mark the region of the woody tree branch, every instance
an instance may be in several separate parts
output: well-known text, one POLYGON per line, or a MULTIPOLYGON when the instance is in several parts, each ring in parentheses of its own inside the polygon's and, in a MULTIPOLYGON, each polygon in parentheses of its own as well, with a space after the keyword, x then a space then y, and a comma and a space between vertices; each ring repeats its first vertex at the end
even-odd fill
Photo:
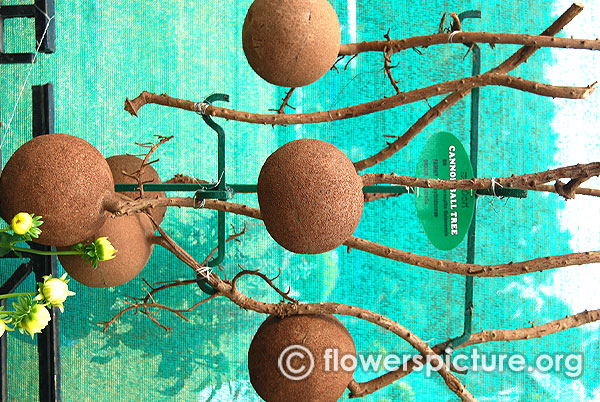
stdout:
MULTIPOLYGON (((285 303, 271 304, 252 299, 244 294, 235 286, 238 279, 244 275, 252 274, 261 277, 285 299, 287 294, 279 290, 268 277, 255 271, 243 271, 230 282, 221 280, 217 274, 209 271, 196 261, 159 227, 156 226, 162 240, 173 253, 185 263, 194 269, 197 275, 204 277, 212 287, 216 289, 218 293, 213 297, 224 296, 242 308, 251 310, 261 313, 283 316, 294 314, 332 314, 353 316, 375 324, 394 333, 409 343, 423 356, 427 358, 429 362, 437 362, 436 366, 442 367, 438 372, 442 376, 448 387, 465 401, 476 401, 473 397, 443 363, 439 355, 440 351, 431 348, 408 329, 384 316, 362 308, 338 303, 321 303, 301 304, 291 298, 292 303, 285 303)), ((549 325, 523 331, 501 332, 487 332, 482 335, 475 335, 472 342, 486 342, 505 339, 517 339, 521 336, 543 336, 584 322, 576 317, 559 325, 549 325)), ((148 293, 152 304, 146 299, 144 304, 133 304, 126 310, 144 308, 144 313, 160 325, 148 310, 149 306, 170 311, 181 316, 181 311, 167 308, 154 302, 152 298, 152 293, 148 293)), ((358 392, 368 390, 375 386, 382 386, 384 380, 390 380, 389 376, 376 383, 361 388, 359 383, 354 382, 349 385, 350 389, 358 392)), ((260 217, 259 211, 252 208, 237 205, 233 209, 245 210, 247 216, 260 217)), ((172 286, 167 283, 166 287, 172 286)))
POLYGON ((500 44, 508 44, 541 47, 573 49, 600 50, 600 40, 549 37, 544 35, 534 35, 503 33, 453 31, 449 33, 439 33, 396 40, 374 41, 346 44, 341 44, 339 56, 351 56, 367 52, 385 52, 392 54, 408 49, 420 47, 427 47, 435 45, 480 43, 493 45, 500 44))
MULTIPOLYGON (((471 93, 471 88, 464 88, 452 93, 435 106, 429 110, 399 138, 374 155, 354 163, 355 168, 359 171, 369 168, 389 158, 405 146, 417 135, 421 132, 432 122, 452 106, 471 93)), ((485 74, 499 73, 505 74, 513 70, 524 62, 540 48, 537 46, 525 46, 518 51, 498 66, 485 74)), ((567 10, 547 29, 541 35, 552 37, 557 34, 576 16, 583 10, 583 5, 575 3, 567 10)))
POLYGON ((353 106, 325 111, 308 113, 290 114, 260 114, 247 112, 186 100, 174 98, 164 94, 156 94, 144 91, 136 98, 132 100, 127 99, 125 109, 131 114, 137 116, 138 111, 144 104, 155 104, 177 108, 216 117, 248 123, 278 125, 312 124, 353 118, 390 109, 407 104, 466 88, 471 89, 490 85, 507 87, 543 96, 556 98, 585 99, 595 90, 595 83, 585 87, 574 87, 554 86, 524 79, 501 74, 488 74, 459 79, 414 90, 397 94, 393 96, 353 106))
MULTIPOLYGON (((570 266, 587 264, 600 262, 600 251, 593 251, 553 256, 548 256, 520 262, 511 262, 503 264, 470 264, 438 259, 431 257, 415 254, 352 236, 343 244, 352 249, 356 249, 389 259, 428 269, 454 274, 469 276, 486 277, 512 276, 570 266)), ((143 210, 149 207, 164 206, 176 206, 193 207, 195 202, 192 198, 158 198, 123 202, 120 203, 121 208, 113 212, 115 216, 118 216, 143 210)), ((204 208, 229 212, 261 220, 260 210, 244 205, 215 200, 207 200, 204 208)), ((196 268, 201 269, 200 264, 196 268)), ((185 251, 181 251, 189 256, 185 251)))
MULTIPOLYGON (((586 311, 561 319, 556 320, 540 325, 536 325, 528 327, 508 330, 490 330, 472 334, 468 341, 455 347, 456 350, 470 346, 492 342, 505 342, 534 339, 543 337, 594 322, 600 321, 600 310, 594 310, 592 311, 586 311)), ((379 390, 406 376, 415 370, 419 365, 412 359, 404 364, 397 370, 386 373, 367 382, 359 382, 353 381, 348 387, 350 391, 350 398, 358 398, 366 396, 379 390)), ((432 347, 432 350, 439 354, 445 350, 449 342, 444 342, 432 347)))
MULTIPOLYGON (((476 402, 475 398, 464 386, 460 381, 445 365, 438 355, 425 342, 399 323, 393 321, 386 317, 362 308, 338 303, 321 303, 299 304, 295 300, 291 303, 280 303, 276 304, 266 303, 252 299, 244 294, 235 286, 235 282, 243 275, 257 273, 253 271, 244 271, 236 276, 232 282, 222 281, 216 273, 207 271, 184 250, 167 234, 161 228, 157 226, 160 235, 169 245, 169 249, 182 261, 191 267, 199 275, 203 276, 217 292, 215 296, 222 296, 226 297, 240 307, 261 313, 282 316, 297 314, 331 314, 352 316, 375 324, 397 335, 406 341, 425 357, 432 361, 438 362, 435 366, 439 367, 438 374, 442 377, 449 388, 464 401, 476 402)), ((281 296, 287 294, 276 289, 281 296)), ((265 275, 259 275, 264 280, 268 279, 265 275)), ((271 281, 267 281, 271 287, 275 288, 271 281)), ((294 300, 285 297, 283 299, 294 300)))
POLYGON ((581 164, 554 169, 541 172, 508 177, 490 178, 479 178, 452 180, 447 180, 428 178, 419 178, 408 176, 402 176, 394 174, 368 174, 362 175, 363 185, 388 184, 402 185, 410 187, 415 187, 441 189, 469 189, 473 190, 492 189, 496 186, 515 188, 527 190, 544 191, 545 187, 540 187, 545 183, 556 181, 553 191, 567 199, 574 198, 577 188, 589 178, 600 175, 600 161, 587 164, 581 164), (570 179, 567 184, 563 184, 560 180, 564 178, 570 179))

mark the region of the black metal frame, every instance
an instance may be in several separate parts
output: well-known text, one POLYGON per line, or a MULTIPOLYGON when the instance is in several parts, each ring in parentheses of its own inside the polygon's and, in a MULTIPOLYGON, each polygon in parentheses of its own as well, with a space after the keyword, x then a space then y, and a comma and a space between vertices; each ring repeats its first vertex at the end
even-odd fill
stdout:
MULTIPOLYGON (((60 387, 60 329, 59 312, 54 308, 50 310, 51 320, 42 333, 37 335, 39 376, 39 402, 61 402, 60 387)), ((52 83, 32 87, 33 117, 33 137, 54 133, 54 93, 52 83)), ((48 275, 57 276, 58 261, 56 256, 43 256, 33 255, 29 261, 20 265, 6 282, 0 288, 0 294, 13 292, 33 271, 37 282, 43 281, 42 277, 48 275)), ((9 337, 5 335, 0 338, 0 402, 8 402, 7 369, 7 347, 9 337)), ((32 242, 29 247, 41 250, 51 250, 52 248, 32 242)), ((14 258, 14 254, 9 254, 4 258, 14 258)), ((4 306, 7 301, 1 300, 0 305, 4 306)))
POLYGON ((43 53, 54 53, 56 48, 55 43, 56 34, 55 31, 55 21, 53 18, 55 11, 55 4, 54 0, 35 0, 34 4, 24 5, 12 5, 0 7, 0 64, 16 64, 23 63, 27 64, 35 62, 35 53, 5 53, 4 42, 4 20, 12 18, 35 18, 36 43, 39 47, 39 51, 43 53), (48 24, 48 30, 45 29, 48 24))

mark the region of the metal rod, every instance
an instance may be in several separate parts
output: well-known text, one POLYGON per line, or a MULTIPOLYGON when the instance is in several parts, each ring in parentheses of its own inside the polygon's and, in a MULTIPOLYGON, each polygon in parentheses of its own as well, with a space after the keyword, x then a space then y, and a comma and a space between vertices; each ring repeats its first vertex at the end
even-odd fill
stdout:
POLYGON ((56 20, 51 18, 55 15, 55 0, 35 0, 35 19, 36 43, 41 43, 40 48, 40 52, 45 53, 54 53, 56 49, 55 39, 56 41, 56 20), (48 22, 48 17, 52 19, 48 22), (46 33, 44 37, 44 32, 46 33))
POLYGON ((36 14, 36 10, 34 5, 30 4, 31 5, 16 5, 0 6, 0 18, 4 19, 15 18, 33 18, 36 14))
POLYGON ((43 53, 54 53, 56 48, 55 41, 56 36, 55 19, 53 18, 55 13, 55 0, 35 0, 34 4, 0 6, 0 64, 29 64, 35 61, 35 53, 5 53, 5 49, 4 45, 5 39, 5 27, 4 20, 15 18, 35 18, 36 48, 43 53))
MULTIPOLYGON (((61 402, 60 381, 60 312, 55 308, 51 308, 49 311, 51 319, 47 326, 42 332, 37 335, 38 350, 39 390, 39 397, 40 402, 61 402)), ((58 277, 58 261, 56 256, 46 256, 34 255, 32 259, 36 281, 42 282, 44 276, 51 275, 54 277, 58 277)), ((33 243, 31 242, 30 247, 40 250, 49 251, 54 250, 54 248, 33 243)))
MULTIPOLYGON (((61 402, 60 381, 60 324, 59 311, 53 307, 50 311, 51 320, 48 325, 37 337, 38 344, 39 394, 40 402, 61 402)), ((32 87, 32 111, 33 121, 32 128, 34 137, 51 134, 55 132, 54 121, 55 116, 53 84, 48 84, 32 87)), ((34 271, 37 282, 42 282, 44 276, 50 275, 58 277, 58 260, 56 256, 46 256, 34 255, 31 260, 34 266, 34 271)), ((47 251, 55 250, 54 248, 30 242, 30 248, 47 251)))
MULTIPOLYGON (((225 133, 222 127, 213 121, 211 117, 203 114, 202 117, 205 123, 215 131, 217 132, 218 140, 218 168, 217 172, 218 176, 217 190, 221 193, 217 196, 220 201, 229 199, 225 193, 226 188, 225 155, 225 133)), ((217 256, 208 262, 209 267, 218 266, 223 260, 225 256, 226 219, 226 215, 224 211, 217 211, 218 229, 218 243, 217 256)), ((215 101, 229 101, 229 96, 225 94, 213 94, 207 97, 204 102, 210 104, 215 101)), ((204 194, 200 193, 195 196, 206 198, 204 194)))
MULTIPOLYGON (((477 167, 478 161, 479 139, 479 118, 480 92, 479 88, 475 88, 471 93, 470 148, 470 156, 474 177, 477 177, 478 172, 477 167)), ((474 286, 474 278, 468 275, 465 279, 465 294, 464 317, 463 334, 449 343, 449 347, 453 348, 467 341, 470 337, 472 333, 473 306, 474 286)), ((467 240, 467 263, 473 264, 475 260, 476 217, 477 204, 475 204, 472 221, 468 231, 467 240)), ((475 43, 466 45, 472 47, 473 60, 472 75, 479 75, 481 70, 481 51, 479 46, 475 43)), ((481 18, 481 12, 477 10, 461 13, 459 16, 460 21, 467 18, 481 18)))

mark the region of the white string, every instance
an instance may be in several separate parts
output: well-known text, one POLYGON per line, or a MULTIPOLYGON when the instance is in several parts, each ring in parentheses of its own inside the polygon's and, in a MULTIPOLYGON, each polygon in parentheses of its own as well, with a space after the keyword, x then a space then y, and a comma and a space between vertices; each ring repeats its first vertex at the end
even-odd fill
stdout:
MULTIPOLYGON (((490 205, 492 209, 495 213, 499 213, 498 212, 495 207, 495 200, 503 198, 503 197, 498 196, 496 193, 496 186, 503 187, 497 180, 494 176, 491 179, 491 185, 493 196, 490 200, 490 205)), ((504 207, 506 206, 510 198, 506 198, 506 203, 505 201, 504 207)))
POLYGON ((36 60, 45 37, 49 28, 51 22, 54 18, 54 16, 50 17, 48 15, 38 8, 38 10, 47 18, 47 23, 43 33, 40 41, 37 46, 36 51, 34 55, 33 60, 26 76, 25 81, 22 86, 12 112, 12 114, 7 124, 7 128, 5 134, 0 141, 0 150, 1 150, 5 140, 9 136, 11 128, 12 122, 16 114, 17 108, 25 88, 28 84, 31 73, 35 65, 36 60))
MULTIPOLYGON (((50 17, 48 14, 35 4, 34 3, 34 8, 36 8, 38 12, 45 16, 46 20, 50 21, 53 17, 50 17)), ((42 39, 43 41, 43 38, 42 39)))
MULTIPOLYGON (((196 199, 194 196, 194 208, 196 209, 200 209, 204 207, 205 205, 205 199, 202 199, 199 206, 196 203, 196 199)), ((189 177, 191 177, 196 184, 201 184, 199 180, 192 175, 191 170, 188 169, 187 172, 189 177)))
POLYGON ((491 180, 492 190, 494 197, 499 198, 495 191, 496 186, 503 187, 499 182, 498 183, 495 177, 492 177, 491 180))
POLYGON ((449 35, 448 39, 448 43, 452 43, 453 39, 453 37, 457 34, 463 32, 459 30, 455 31, 454 31, 449 35))
POLYGON ((218 188, 218 186, 219 186, 221 182, 225 172, 223 171, 220 176, 218 180, 211 188, 218 188))
POLYGON ((206 266, 202 267, 200 267, 196 269, 196 273, 199 275, 203 275, 204 277, 204 279, 210 279, 210 276, 212 272, 212 270, 210 267, 206 266))
POLYGON ((210 103, 205 102, 199 103, 201 102, 196 102, 195 105, 196 113, 199 114, 204 115, 206 114, 206 110, 210 104, 210 103))

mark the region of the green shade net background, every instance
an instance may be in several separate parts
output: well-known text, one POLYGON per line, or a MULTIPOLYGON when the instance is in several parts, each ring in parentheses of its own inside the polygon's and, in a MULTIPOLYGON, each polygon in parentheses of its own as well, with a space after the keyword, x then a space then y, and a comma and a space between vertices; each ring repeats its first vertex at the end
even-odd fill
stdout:
MULTIPOLYGON (((156 134, 176 136, 154 154, 161 160, 155 166, 164 181, 178 173, 216 182, 217 139, 196 114, 154 105, 144 106, 136 119, 123 110, 124 100, 145 90, 198 101, 215 92, 230 94, 233 109, 264 113, 279 106, 286 89, 268 85, 251 70, 241 48, 241 28, 250 0, 202 2, 177 0, 121 2, 71 0, 56 2, 56 54, 40 54, 27 82, 29 65, 0 65, 0 94, 3 164, 31 135, 31 85, 54 83, 56 110, 56 131, 82 137, 106 155, 145 152, 134 143, 153 141, 156 134), (10 119, 22 85, 26 88, 10 119)), ((192 271, 158 246, 140 276, 124 286, 93 290, 72 281, 70 285, 77 295, 69 299, 61 319, 62 400, 67 401, 259 401, 247 375, 247 349, 264 316, 238 308, 226 299, 216 299, 188 313, 189 323, 164 311, 157 318, 174 331, 166 333, 141 314, 126 314, 103 334, 101 323, 124 309, 126 296, 144 296, 148 282, 193 278, 192 271)), ((230 215, 227 222, 247 230, 240 243, 230 244, 220 274, 232 278, 241 266, 273 276, 282 268, 276 284, 302 302, 336 301, 368 308, 401 323, 432 345, 463 333, 464 278, 413 267, 342 247, 321 255, 294 255, 275 244, 260 222, 230 215)), ((539 171, 565 164, 591 162, 599 153, 598 94, 585 101, 557 101, 503 88, 488 87, 481 90, 479 177, 494 177, 539 171)), ((531 193, 525 200, 480 198, 477 204, 476 263, 500 263, 568 252, 599 249, 597 202, 580 197, 567 203, 556 195, 531 193)), ((342 42, 380 40, 390 27, 393 39, 435 33, 444 11, 482 10, 482 19, 465 21, 464 30, 539 34, 571 3, 549 0, 530 2, 431 0, 424 5, 402 0, 374 2, 333 0, 342 28, 342 42)), ((278 127, 219 121, 227 133, 227 183, 254 184, 265 159, 282 144, 298 138, 317 138, 334 144, 355 161, 379 151, 392 136, 403 134, 430 106, 424 101, 384 112, 329 124, 278 127)), ((542 323, 587 309, 600 308, 598 268, 590 265, 515 277, 475 280, 474 331, 517 328, 542 323)), ((481 345, 480 352, 523 353, 531 362, 541 353, 584 353, 583 373, 573 380, 562 371, 549 373, 473 372, 459 378, 481 401, 598 401, 600 396, 598 325, 589 325, 538 340, 481 345)), ((320 111, 360 103, 395 94, 383 72, 382 54, 364 54, 313 84, 296 91, 290 103, 300 112, 320 111)), ((367 204, 355 235, 419 254, 458 261, 466 259, 466 242, 446 253, 432 247, 418 221, 412 194, 367 204)), ((395 54, 393 72, 403 92, 471 74, 471 55, 462 60, 467 47, 455 44, 395 54)), ((587 85, 598 79, 600 58, 592 52, 542 49, 513 75, 561 85, 587 85)), ((420 153, 429 137, 440 130, 453 133, 469 148, 470 98, 465 99, 439 118, 397 155, 368 171, 413 175, 420 153)), ((200 261, 216 246, 216 213, 204 210, 169 209, 162 227, 200 261)), ((37 401, 37 346, 28 337, 9 333, 9 401, 37 401)), ((371 401, 456 401, 439 376, 415 373, 364 400, 371 401)), ((369 323, 341 317, 354 339, 359 353, 413 353, 409 345, 369 323)), ((6 20, 6 52, 35 51, 33 20, 6 20)), ((591 3, 562 35, 599 38, 600 6, 591 3)), ((156 300, 175 308, 187 308, 206 297, 195 285, 164 291, 156 300)), ((494 67, 517 50, 518 46, 482 46, 482 72, 494 67)), ((262 301, 280 301, 262 281, 245 277, 241 290, 262 301)), ((5 280, 21 261, 1 261, 0 279, 5 280)), ((233 201, 257 207, 256 195, 236 195, 233 201)), ((372 379, 378 373, 357 371, 356 380, 372 379)), ((32 277, 18 289, 25 292, 34 288, 32 277)), ((443 98, 429 99, 432 106, 443 98)))

